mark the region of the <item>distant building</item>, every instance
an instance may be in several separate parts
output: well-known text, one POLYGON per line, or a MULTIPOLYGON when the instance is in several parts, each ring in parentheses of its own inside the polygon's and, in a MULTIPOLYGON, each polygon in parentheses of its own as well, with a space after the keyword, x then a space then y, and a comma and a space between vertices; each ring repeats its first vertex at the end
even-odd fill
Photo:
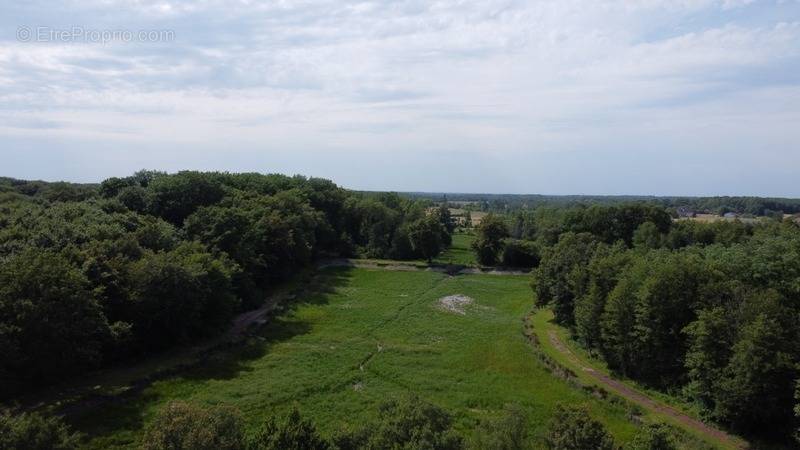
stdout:
POLYGON ((691 218, 696 216, 695 212, 689 208, 684 206, 682 206, 677 208, 676 212, 677 212, 678 217, 683 218, 691 218))
POLYGON ((724 218, 733 219, 738 218, 739 216, 737 213, 733 212, 728 212, 723 215, 724 218))

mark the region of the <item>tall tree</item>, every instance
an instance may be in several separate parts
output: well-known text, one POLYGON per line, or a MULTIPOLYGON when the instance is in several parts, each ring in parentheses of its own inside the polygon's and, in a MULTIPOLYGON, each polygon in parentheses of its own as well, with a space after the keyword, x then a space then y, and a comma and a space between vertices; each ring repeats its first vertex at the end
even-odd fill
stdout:
POLYGON ((411 244, 415 252, 426 259, 430 263, 434 257, 438 255, 443 249, 442 235, 446 234, 446 230, 437 216, 431 215, 418 220, 410 225, 409 234, 411 244))
POLYGON ((485 216, 476 228, 477 234, 477 239, 471 244, 475 251, 479 263, 483 265, 495 265, 503 248, 503 241, 509 234, 505 221, 500 217, 490 213, 485 216))

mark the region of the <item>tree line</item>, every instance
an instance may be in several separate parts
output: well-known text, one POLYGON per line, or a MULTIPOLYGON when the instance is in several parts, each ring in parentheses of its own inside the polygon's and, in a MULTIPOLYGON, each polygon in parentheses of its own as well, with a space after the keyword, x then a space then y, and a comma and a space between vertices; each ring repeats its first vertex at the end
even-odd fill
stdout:
POLYGON ((670 213, 674 213, 677 208, 684 207, 696 212, 719 214, 727 212, 757 216, 768 216, 773 213, 800 214, 800 199, 784 198, 772 198, 745 196, 684 197, 672 196, 646 196, 624 195, 613 196, 569 195, 511 194, 415 193, 403 193, 405 197, 435 201, 446 200, 465 208, 470 208, 481 211, 507 214, 519 211, 531 211, 541 208, 567 208, 599 206, 610 206, 634 203, 646 203, 667 209, 670 213))
POLYGON ((270 288, 320 258, 350 256, 403 259, 432 258, 449 245, 452 226, 450 215, 426 202, 409 200, 390 193, 364 195, 348 191, 322 179, 277 175, 183 172, 172 174, 142 171, 128 177, 108 179, 96 186, 0 179, 0 400, 136 356, 216 334, 228 327, 234 314, 260 305, 270 288))
POLYGON ((532 233, 545 244, 540 265, 535 271, 534 286, 537 305, 552 305, 556 321, 569 328, 580 343, 607 362, 610 369, 624 376, 682 396, 699 405, 706 417, 739 432, 768 439, 787 440, 798 426, 795 415, 797 384, 800 372, 800 229, 795 222, 771 220, 752 224, 733 222, 702 223, 666 220, 665 210, 648 207, 594 207, 579 212, 565 211, 533 221, 532 233), (632 214, 628 208, 640 209, 632 214))

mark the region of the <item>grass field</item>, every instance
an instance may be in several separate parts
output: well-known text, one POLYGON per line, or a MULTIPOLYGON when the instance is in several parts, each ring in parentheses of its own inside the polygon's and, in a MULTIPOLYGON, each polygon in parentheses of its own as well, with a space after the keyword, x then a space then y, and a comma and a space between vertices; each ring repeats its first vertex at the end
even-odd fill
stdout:
POLYGON ((506 403, 518 403, 530 414, 531 432, 539 444, 557 402, 586 403, 596 417, 606 424, 620 444, 629 441, 635 431, 624 406, 597 399, 550 374, 536 358, 522 333, 522 321, 532 302, 528 276, 473 275, 452 277, 431 271, 403 272, 347 268, 326 269, 314 284, 322 287, 298 301, 294 308, 271 322, 245 348, 224 353, 197 369, 157 381, 129 400, 98 408, 74 419, 73 424, 88 435, 87 445, 91 448, 135 447, 144 426, 158 408, 173 398, 211 404, 226 403, 242 409, 251 430, 272 413, 282 413, 295 406, 317 422, 326 435, 346 424, 359 424, 373 415, 379 402, 413 392, 451 412, 460 431, 470 430, 477 420, 497 414, 506 403), (438 299, 450 294, 464 294, 476 300, 462 315, 440 309, 438 299))
POLYGON ((475 235, 461 232, 453 234, 451 246, 444 252, 433 260, 435 263, 444 264, 452 264, 470 266, 477 266, 474 250, 470 246, 475 239, 475 235))

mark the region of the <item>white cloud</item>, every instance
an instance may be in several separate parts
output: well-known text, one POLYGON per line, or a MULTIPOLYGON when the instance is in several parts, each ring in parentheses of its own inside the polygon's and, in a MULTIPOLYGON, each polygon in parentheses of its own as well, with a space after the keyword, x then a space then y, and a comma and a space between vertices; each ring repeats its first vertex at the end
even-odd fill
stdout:
POLYGON ((17 25, 63 27, 76 24, 89 28, 174 29, 174 42, 89 44, 0 41, 0 137, 75 136, 100 142, 109 139, 169 146, 171 142, 228 146, 281 148, 314 152, 331 150, 427 152, 437 148, 488 155, 605 149, 631 149, 650 139, 695 149, 710 141, 733 146, 768 140, 765 130, 782 136, 787 153, 800 136, 791 123, 799 117, 800 9, 797 2, 755 2, 748 0, 524 1, 520 0, 462 1, 267 1, 76 1, 59 9, 44 1, 18 7, 0 21, 4 37, 13 36, 17 25))

